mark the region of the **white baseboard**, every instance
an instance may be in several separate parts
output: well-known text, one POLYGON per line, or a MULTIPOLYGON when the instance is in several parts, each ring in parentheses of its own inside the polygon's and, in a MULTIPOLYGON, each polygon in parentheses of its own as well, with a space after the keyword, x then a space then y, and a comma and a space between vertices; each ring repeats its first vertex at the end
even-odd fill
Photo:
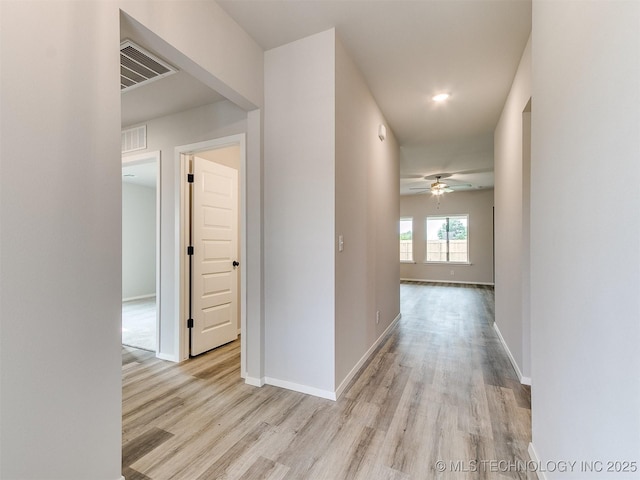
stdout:
POLYGON ((502 335, 496 322, 494 322, 493 326, 502 345, 509 358, 512 365, 516 373, 521 384, 527 385, 531 386, 531 378, 523 376, 523 375, 508 346, 502 335))
POLYGON ((249 385, 257 387, 261 387, 265 385, 265 379, 261 378, 246 376, 245 379, 245 383, 249 385))
POLYGON ((391 323, 374 343, 369 349, 361 358, 341 383, 337 389, 335 395, 338 400, 345 389, 371 355, 387 336, 388 334, 398 322, 401 317, 400 312, 391 323))
POLYGON ((440 280, 432 279, 427 279, 405 278, 400 278, 401 282, 404 281, 414 282, 435 283, 447 283, 458 284, 479 285, 494 286, 494 283, 490 282, 484 282, 462 281, 457 281, 444 279, 440 280))
POLYGON ((156 293, 152 293, 150 294, 149 294, 138 296, 131 297, 125 298, 122 299, 122 302, 127 302, 129 301, 140 300, 155 297, 156 297, 156 293))
POLYGON ((262 386, 266 384, 315 396, 335 401, 339 398, 349 383, 355 376, 370 356, 385 338, 401 318, 400 312, 392 322, 356 364, 342 382, 335 392, 320 389, 308 386, 269 377, 261 379, 247 377, 244 381, 248 384, 256 386, 262 386))
MULTIPOLYGON (((530 442, 528 447, 528 451, 530 459, 534 464, 539 465, 540 465, 540 460, 534 447, 532 442, 530 442)), ((538 470, 534 472, 538 479, 539 480, 547 480, 546 476, 544 472, 538 470)))
POLYGON ((157 352, 156 354, 156 358, 163 360, 172 362, 176 363, 180 363, 176 356, 174 355, 162 354, 164 353, 157 352))
POLYGON ((309 386, 273 378, 265 377, 264 380, 265 384, 287 389, 310 395, 335 401, 336 400, 336 396, 335 392, 324 390, 309 386))

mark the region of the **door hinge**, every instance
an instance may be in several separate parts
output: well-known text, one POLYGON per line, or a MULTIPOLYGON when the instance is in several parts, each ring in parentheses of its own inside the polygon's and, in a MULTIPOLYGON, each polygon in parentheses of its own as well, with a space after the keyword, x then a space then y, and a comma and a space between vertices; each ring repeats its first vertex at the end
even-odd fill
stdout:
POLYGON ((194 320, 191 318, 187 320, 187 328, 193 328, 194 324, 194 320))
POLYGON ((194 174, 190 173, 188 174, 187 175, 187 182, 190 183, 194 183, 194 174))
POLYGON ((188 246, 187 249, 187 255, 193 255, 194 253, 194 247, 192 246, 188 246))

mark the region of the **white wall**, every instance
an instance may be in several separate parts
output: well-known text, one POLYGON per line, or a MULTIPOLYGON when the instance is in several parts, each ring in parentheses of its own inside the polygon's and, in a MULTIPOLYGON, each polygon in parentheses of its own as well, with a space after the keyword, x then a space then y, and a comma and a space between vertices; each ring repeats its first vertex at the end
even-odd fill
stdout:
POLYGON ((525 377, 521 379, 526 383, 530 384, 531 360, 531 304, 530 297, 531 287, 530 283, 531 261, 530 257, 531 245, 530 213, 531 179, 531 100, 522 116, 522 157, 523 161, 522 176, 522 257, 522 333, 522 370, 525 377))
POLYGON ((163 117, 152 119, 144 123, 147 127, 147 150, 133 152, 137 155, 147 151, 161 150, 161 250, 160 339, 158 353, 164 357, 179 360, 179 353, 175 319, 183 316, 179 308, 179 294, 180 274, 176 260, 176 253, 179 243, 180 224, 177 207, 180 193, 180 164, 175 152, 177 146, 190 144, 245 132, 247 132, 247 113, 227 100, 163 117))
MULTIPOLYGON (((640 461, 640 226, 640 41, 640 2, 533 2, 533 77, 531 194, 532 416, 533 444, 541 460, 640 461), (610 187, 596 188, 604 180, 610 187), (615 246, 603 251, 602 244, 615 246)), ((549 472, 547 478, 638 479, 638 472, 560 475, 549 472)))
POLYGON ((119 479, 121 450, 121 362, 120 353, 121 279, 121 187, 119 87, 117 47, 119 40, 117 8, 106 2, 0 2, 1 85, 0 246, 0 366, 0 477, 4 479, 119 479))
POLYGON ((264 258, 264 227, 263 150, 263 109, 248 111, 247 120, 247 140, 246 144, 247 168, 245 172, 246 190, 246 256, 245 260, 246 286, 246 356, 247 381, 259 386, 264 375, 264 348, 265 344, 264 321, 264 270, 263 266, 264 258))
POLYGON ((378 126, 386 122, 367 86, 364 79, 340 41, 336 39, 335 196, 335 236, 343 235, 344 251, 335 250, 335 339, 336 351, 335 388, 339 387, 362 357, 399 314, 399 280, 397 226, 399 211, 399 148, 391 129, 387 124, 387 139, 382 143, 378 137, 378 126), (376 324, 376 311, 380 311, 380 321, 376 324))
POLYGON ((265 229, 265 377, 327 392, 334 391, 334 307, 335 276, 334 264, 335 174, 335 32, 331 30, 265 52, 265 61, 264 221, 265 229))
POLYGON ((391 129, 384 144, 377 138, 378 124, 386 123, 362 76, 337 38, 333 29, 266 52, 265 61, 265 310, 266 323, 265 376, 269 383, 332 398, 375 342, 399 314, 399 279, 397 229, 399 210, 399 149, 391 129), (344 251, 338 251, 337 245, 340 234, 344 241, 344 251), (380 322, 376 325, 376 311, 380 311, 380 322))
POLYGON ((442 197, 439 206, 432 194, 416 195, 402 195, 400 201, 400 217, 413 217, 413 243, 414 263, 400 263, 400 274, 402 279, 439 281, 444 282, 450 281, 470 283, 493 284, 493 213, 494 193, 493 189, 473 191, 462 191, 446 194, 442 197), (456 215, 459 214, 469 214, 468 236, 470 265, 454 265, 426 264, 426 217, 434 215, 456 215))
POLYGON ((123 300, 155 295, 156 285, 156 189, 149 187, 123 182, 122 187, 122 296, 123 300))
MULTIPOLYGON (((1 296, 0 309, 0 477, 26 480, 62 478, 70 480, 93 478, 119 480, 121 467, 121 359, 120 348, 121 284, 121 175, 118 58, 120 6, 169 42, 178 46, 185 64, 191 65, 206 83, 222 85, 226 95, 247 109, 262 107, 262 50, 213 2, 82 2, 62 0, 55 2, 0 2, 1 70, 0 241, 1 296), (36 302, 32 286, 38 285, 36 302)), ((261 171, 259 122, 253 121, 247 134, 252 146, 248 168, 261 171)), ((250 245, 251 263, 259 279, 261 274, 261 244, 250 245)), ((260 211, 260 183, 247 198, 252 214, 260 211)), ((256 337, 261 337, 261 319, 256 316, 247 321, 256 337)), ((260 283, 252 292, 252 305, 261 303, 260 283)))
POLYGON ((523 54, 510 91, 494 134, 495 216, 495 322, 516 364, 521 381, 529 384, 530 370, 530 359, 525 357, 525 345, 530 344, 530 335, 524 324, 523 309, 523 283, 526 270, 523 264, 525 257, 524 245, 529 243, 523 237, 523 231, 527 229, 523 222, 523 114, 531 97, 531 40, 529 40, 523 54))

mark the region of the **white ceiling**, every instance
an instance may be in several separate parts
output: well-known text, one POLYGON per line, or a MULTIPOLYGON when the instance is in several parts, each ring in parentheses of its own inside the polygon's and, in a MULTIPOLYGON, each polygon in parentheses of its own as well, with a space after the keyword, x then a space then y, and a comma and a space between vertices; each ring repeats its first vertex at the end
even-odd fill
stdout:
POLYGON ((121 98, 122 114, 121 123, 124 128, 152 119, 176 113, 200 106, 224 100, 222 96, 183 71, 178 72, 147 84, 122 93, 121 98))
MULTIPOLYGON (((473 189, 493 187, 493 133, 531 29, 531 0, 218 0, 219 4, 266 50, 335 27, 338 35, 365 77, 376 100, 401 146, 401 193, 416 193, 414 189, 431 183, 421 177, 442 173, 452 174, 447 183, 469 183, 473 189), (443 90, 452 95, 445 105, 435 104, 430 98, 443 90)), ((153 118, 222 100, 221 96, 185 73, 179 73, 122 94, 122 126, 128 126, 153 118)), ((125 22, 122 26, 122 37, 137 40, 125 22)))
POLYGON ((365 77, 371 90, 401 146, 401 193, 413 193, 409 187, 431 183, 417 180, 417 176, 482 169, 482 174, 469 174, 450 178, 472 183, 474 188, 493 186, 493 133, 531 29, 531 0, 337 0, 218 0, 219 4, 266 50, 333 27, 365 77), (442 91, 452 94, 446 105, 435 104, 430 97, 442 91))

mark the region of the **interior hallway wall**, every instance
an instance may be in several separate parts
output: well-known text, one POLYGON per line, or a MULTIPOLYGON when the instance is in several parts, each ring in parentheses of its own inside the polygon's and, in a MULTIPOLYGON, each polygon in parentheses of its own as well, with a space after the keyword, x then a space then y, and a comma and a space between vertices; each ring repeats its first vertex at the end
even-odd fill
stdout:
POLYGON ((388 129, 385 143, 378 138, 378 125, 386 123, 360 73, 332 29, 268 51, 265 55, 265 253, 266 382, 334 399, 341 386, 381 335, 399 314, 399 280, 397 226, 399 211, 399 150, 392 131, 388 129), (338 248, 341 236, 344 250, 338 248), (380 313, 380 321, 376 322, 376 311, 380 313))
POLYGON ((145 297, 155 296, 156 292, 156 189, 149 187, 123 182, 122 187, 122 301, 145 297))
POLYGON ((397 224, 399 212, 399 147, 393 133, 371 93, 364 78, 337 36, 335 42, 335 196, 335 245, 342 235, 344 250, 335 249, 335 389, 343 389, 370 348, 398 316, 400 311, 397 224), (385 125, 387 134, 383 142, 378 136, 379 125, 385 125))
POLYGON ((265 204, 265 374, 268 382, 326 396, 334 391, 334 330, 335 302, 334 294, 335 276, 334 264, 335 174, 335 35, 331 30, 265 52, 265 204))
POLYGON ((523 307, 523 283, 527 270, 523 263, 525 258, 524 245, 529 245, 523 238, 523 232, 529 230, 523 223, 523 114, 531 98, 532 55, 530 38, 524 51, 510 91, 494 134, 495 216, 495 323, 507 347, 519 377, 523 383, 531 383, 530 358, 525 358, 525 345, 531 344, 530 333, 524 324, 523 307))
POLYGON ((119 87, 117 46, 119 42, 118 10, 107 2, 4 2, 0 2, 0 53, 2 60, 0 83, 0 216, 1 220, 0 241, 0 477, 4 479, 36 480, 49 479, 85 480, 89 478, 120 480, 121 460, 121 240, 121 181, 119 87))
MULTIPOLYGON (((125 2, 86 2, 63 0, 55 2, 0 2, 0 44, 2 63, 0 82, 0 219, 0 283, 0 477, 27 480, 48 478, 121 480, 121 359, 120 330, 122 283, 121 252, 121 182, 120 99, 118 54, 120 9, 125 2), (39 287, 37 302, 33 300, 34 277, 39 287)), ((213 2, 132 2, 126 2, 137 18, 168 41, 179 45, 179 50, 196 64, 202 62, 199 74, 226 86, 226 94, 256 112, 262 107, 262 50, 213 2)), ((260 172, 259 123, 253 122, 248 133, 252 145, 249 167, 260 172)), ((257 277, 261 276, 261 246, 258 241, 250 250, 257 277)), ((259 182, 247 203, 259 211, 261 194, 259 182)), ((255 336, 261 336, 261 317, 252 317, 255 336)), ((260 303, 260 285, 251 293, 260 303)))
POLYGON ((531 189, 532 442, 541 461, 567 460, 602 461, 605 469, 597 473, 547 474, 547 479, 638 479, 638 472, 606 471, 607 463, 621 461, 640 463, 640 223, 640 55, 640 3, 636 2, 533 2, 533 71, 531 189), (604 180, 607 188, 598 188, 604 180))

